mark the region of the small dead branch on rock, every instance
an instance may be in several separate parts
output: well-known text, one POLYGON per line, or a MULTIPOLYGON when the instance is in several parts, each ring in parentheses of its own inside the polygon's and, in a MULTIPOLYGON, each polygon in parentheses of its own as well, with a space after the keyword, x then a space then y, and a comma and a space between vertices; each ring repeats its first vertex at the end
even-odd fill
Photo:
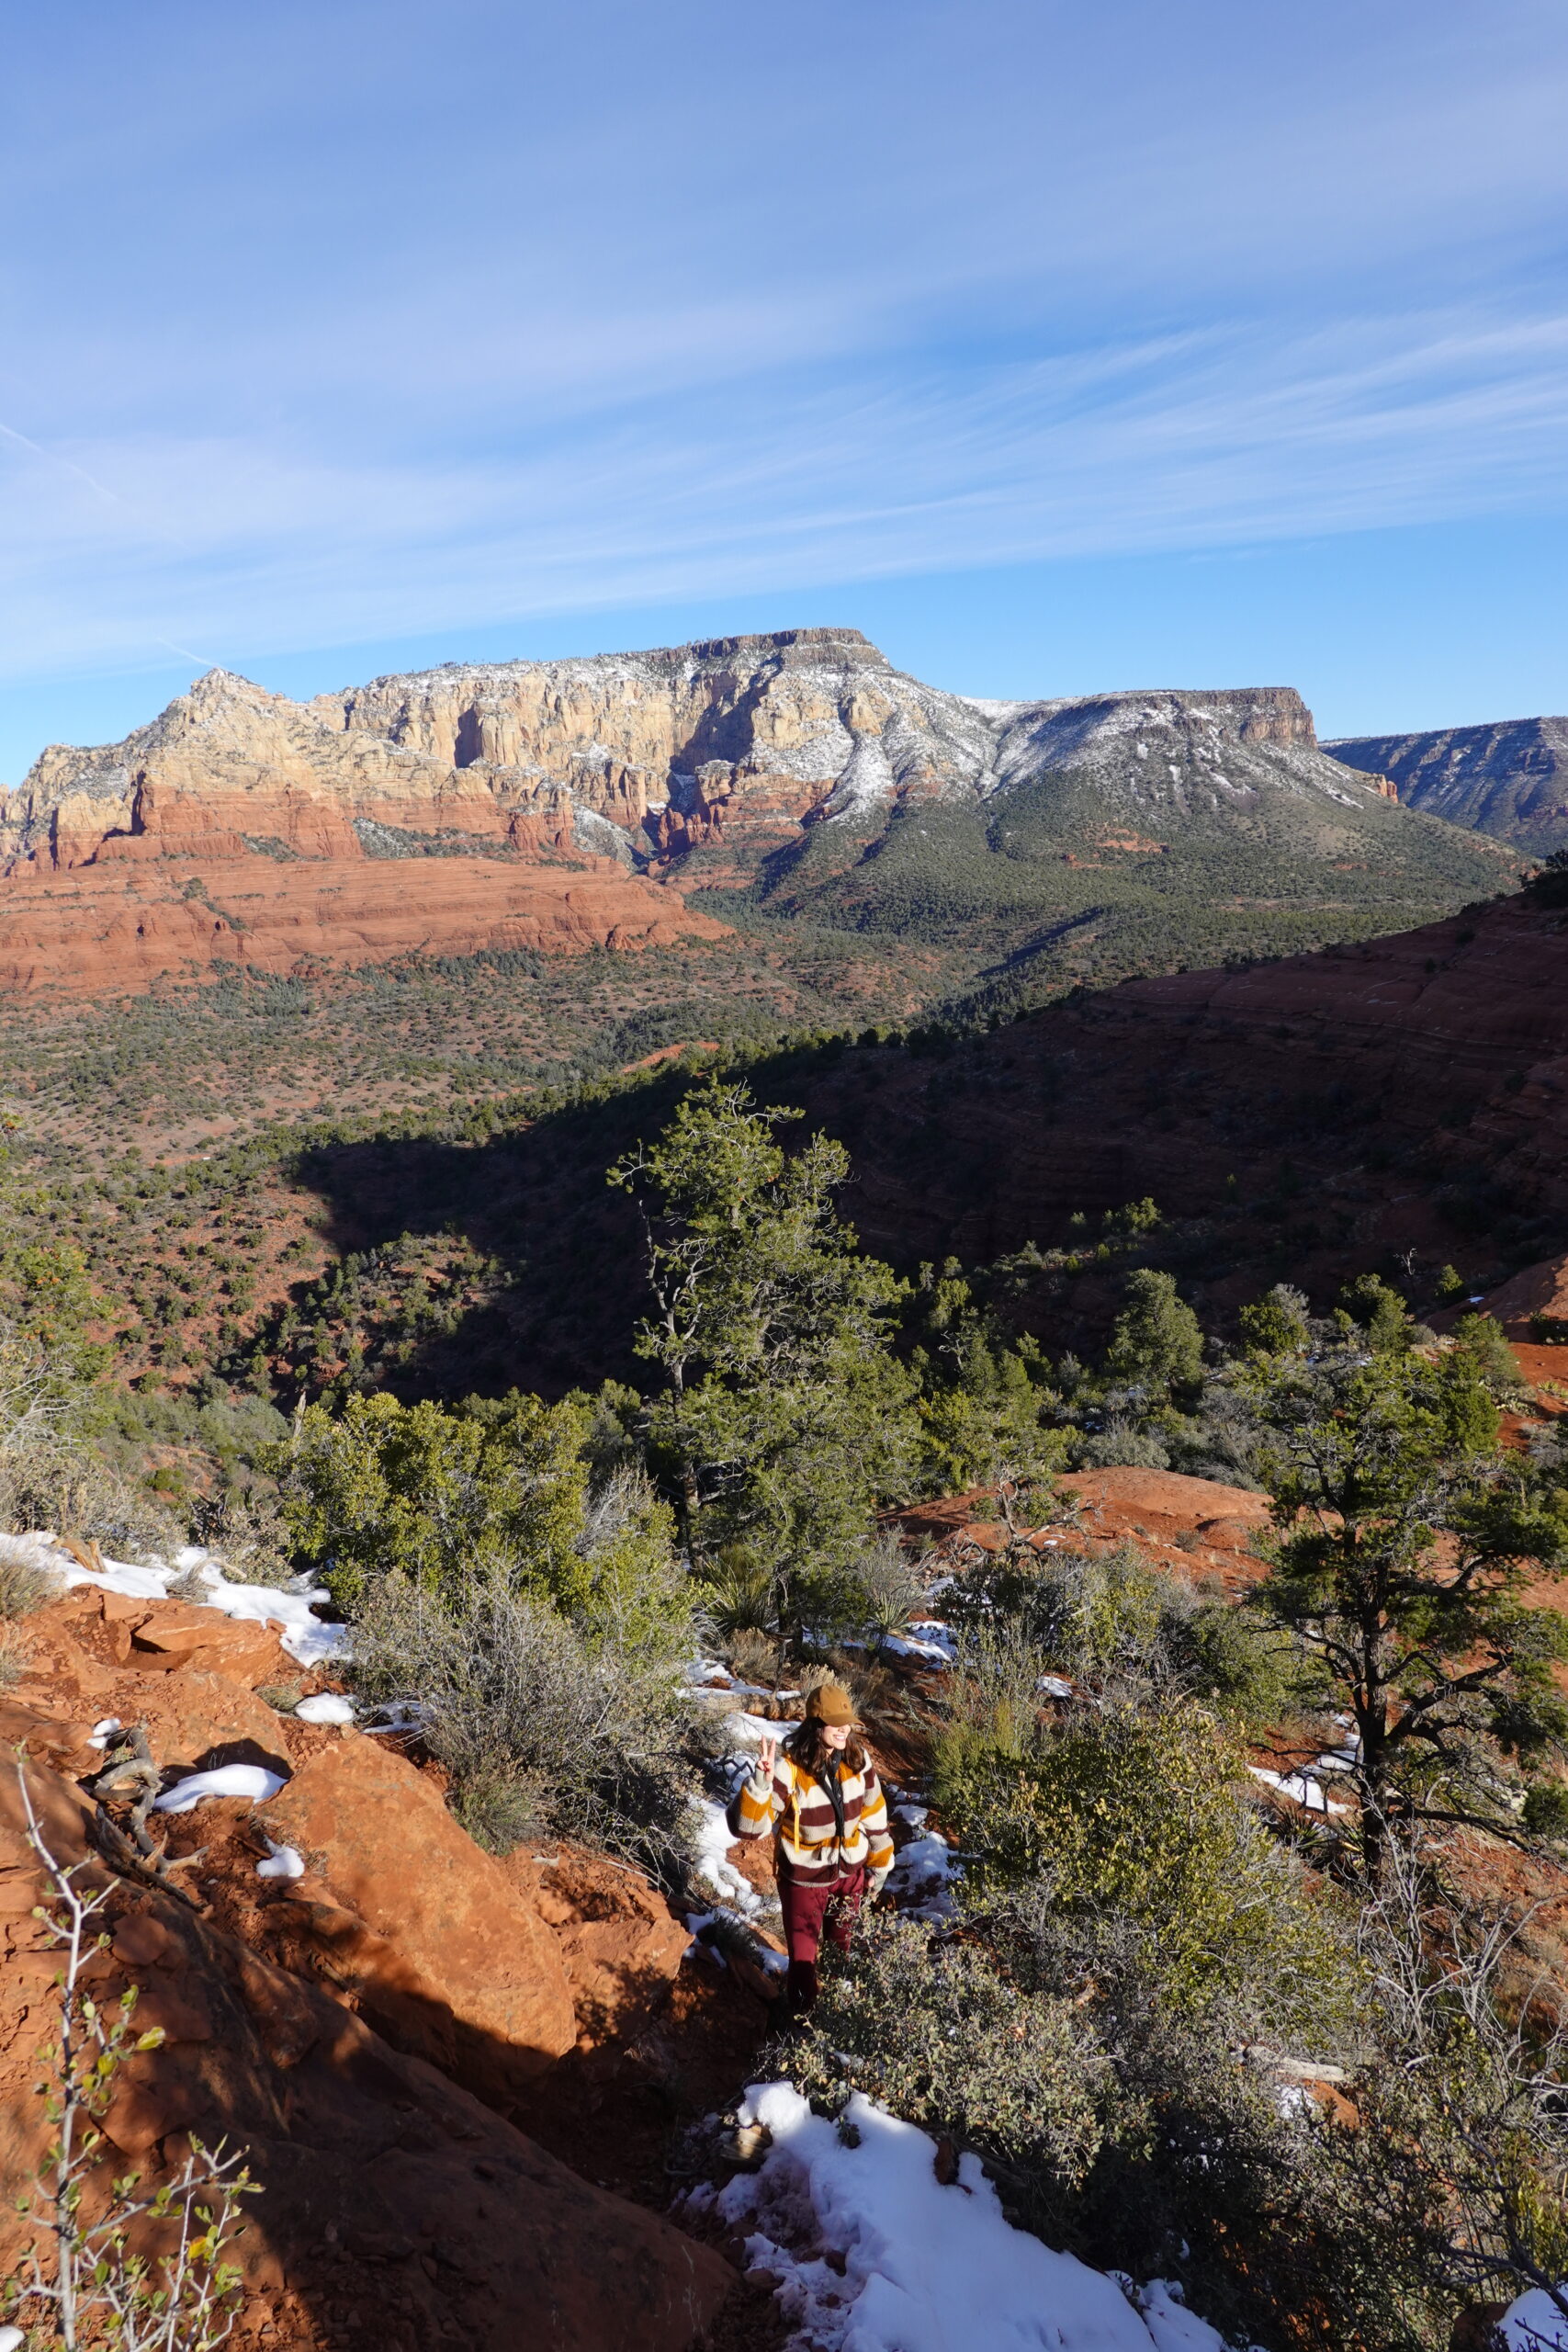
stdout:
POLYGON ((152 1758, 145 1730, 141 1725, 123 1735, 105 1768, 85 1785, 95 1803, 93 1838, 104 1859, 120 1873, 157 1886, 198 1911, 205 1906, 172 1875, 175 1871, 190 1869, 205 1856, 205 1847, 171 1861, 166 1857, 166 1840, 154 1840, 147 1819, 160 1789, 162 1773, 152 1758), (122 1828, 107 1809, 106 1800, 130 1801, 127 1826, 122 1828))
POLYGON ((260 2192, 243 2166, 242 2152, 209 2151, 193 2137, 184 2165, 171 2181, 140 2195, 141 2176, 131 2172, 112 2180, 100 2219, 85 2218, 84 2197, 108 2152, 96 2121, 109 2101, 118 2070, 127 2059, 160 2047, 163 2029, 134 2034, 135 1986, 126 1989, 111 2021, 83 1986, 87 1963, 109 1944, 108 1935, 91 1931, 107 1893, 85 1894, 77 1883, 81 1866, 62 1868, 41 1833, 19 1749, 15 1763, 28 1839, 53 1890, 53 1906, 34 1911, 61 1952, 58 2027, 42 2054, 46 2078, 39 2086, 56 2135, 35 2184, 31 2211, 40 2234, 0 2293, 0 2305, 28 2330, 27 2343, 70 2352, 107 2342, 120 2352, 213 2352, 229 2338, 238 2314, 240 2273, 220 2256, 240 2227, 241 2198, 260 2192), (174 2243, 152 2256, 130 2250, 127 2233, 141 2222, 174 2243))

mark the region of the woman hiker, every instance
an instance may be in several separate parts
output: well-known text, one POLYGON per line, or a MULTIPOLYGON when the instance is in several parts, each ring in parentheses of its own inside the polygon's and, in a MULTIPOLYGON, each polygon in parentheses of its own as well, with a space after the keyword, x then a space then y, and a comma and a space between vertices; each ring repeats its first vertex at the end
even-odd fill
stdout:
POLYGON ((780 1747, 772 1738, 761 1742, 758 1766, 739 1793, 731 1821, 739 1837, 758 1837, 775 1826, 775 1867, 789 1961, 785 1998, 791 2016, 803 2016, 818 1996, 818 1954, 823 1935, 840 1951, 847 1951, 863 1896, 878 1894, 895 1860, 883 1792, 858 1730, 851 1697, 840 1685, 829 1681, 809 1693, 805 1719, 780 1747))

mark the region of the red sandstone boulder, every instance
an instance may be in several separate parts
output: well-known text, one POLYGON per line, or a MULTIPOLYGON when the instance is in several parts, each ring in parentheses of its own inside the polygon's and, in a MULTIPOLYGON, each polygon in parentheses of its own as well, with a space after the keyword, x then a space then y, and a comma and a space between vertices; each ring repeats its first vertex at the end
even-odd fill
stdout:
POLYGON ((629 2040, 663 2004, 690 1939, 688 1929, 649 1883, 601 1856, 563 1847, 544 1867, 523 1847, 502 1860, 501 1869, 550 1930, 567 1973, 576 2008, 580 2049, 629 2040))
POLYGON ((1254 1547, 1270 1523, 1270 1507, 1267 1496, 1179 1474, 1140 1467, 1112 1467, 1063 1476, 1058 1484, 1079 1506, 1084 1532, 1092 1542, 1111 1543, 1131 1539, 1169 1566, 1182 1564, 1249 1578, 1262 1573, 1254 1547))
MULTIPOLYGON (((430 2065, 395 2050, 324 1991, 268 1962, 170 1897, 109 1879, 89 1864, 85 1883, 108 1886, 112 1950, 93 1959, 95 1995, 112 2002, 128 1981, 141 1986, 140 2018, 165 2026, 167 2042, 127 2065, 105 2120, 114 2170, 130 2154, 152 2181, 178 2166, 190 2132, 240 2145, 265 2193, 250 2203, 238 2252, 245 2299, 241 2335, 296 2352, 685 2352, 736 2285, 727 2263, 656 2216, 589 2185, 430 2065)), ((8 2123, 0 2139, 0 2272, 10 2268, 28 2239, 15 2207, 43 2156, 49 2131, 34 2091, 35 2052, 52 2011, 56 1953, 30 1912, 46 1890, 23 1838, 15 1778, 0 1774, 0 2103, 8 2123)), ((52 1849, 67 1864, 87 1858, 82 1800, 63 1779, 35 1763, 28 1781, 52 1849)), ((424 1815, 406 1805, 405 1896, 421 1878, 424 1815)))
POLYGON ((367 1736, 351 1734, 311 1755, 263 1815, 268 1836, 296 1848, 329 1901, 323 1903, 303 1889, 274 1905, 285 1950, 311 1949, 326 1973, 351 1987, 362 2006, 400 2044, 432 2062, 503 2113, 525 2106, 528 2084, 577 2041, 571 1985, 550 1930, 497 1861, 479 1849, 450 1814, 435 1786, 403 1758, 367 1736))
POLYGON ((276 1770, 289 1770, 284 1720, 241 1682, 215 1670, 204 1661, 183 1666, 175 1673, 155 1671, 150 1662, 140 1670, 117 1677, 106 1713, 118 1715, 126 1725, 145 1724, 152 1757, 162 1769, 192 1770, 233 1761, 266 1761, 276 1770))

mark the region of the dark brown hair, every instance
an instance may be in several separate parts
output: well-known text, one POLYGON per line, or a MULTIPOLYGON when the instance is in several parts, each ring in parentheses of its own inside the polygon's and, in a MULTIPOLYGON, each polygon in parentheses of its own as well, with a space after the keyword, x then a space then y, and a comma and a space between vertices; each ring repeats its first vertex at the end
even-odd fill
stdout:
POLYGON ((827 1727, 816 1719, 808 1718, 796 1725, 784 1743, 785 1752, 805 1770, 818 1778, 831 1758, 840 1758, 851 1772, 864 1774, 871 1760, 863 1744, 852 1729, 843 1750, 829 1750, 823 1736, 827 1727))

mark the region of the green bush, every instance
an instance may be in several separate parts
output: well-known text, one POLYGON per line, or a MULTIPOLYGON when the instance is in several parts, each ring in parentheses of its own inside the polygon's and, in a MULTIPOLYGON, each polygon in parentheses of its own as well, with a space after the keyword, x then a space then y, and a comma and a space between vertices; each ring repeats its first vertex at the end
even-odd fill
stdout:
POLYGON ((1145 1267, 1128 1274, 1125 1288, 1126 1302, 1114 1325, 1105 1363, 1109 1378, 1122 1385, 1139 1385, 1164 1395, 1195 1385, 1201 1378, 1203 1337, 1195 1313, 1180 1297, 1173 1275, 1145 1267))
POLYGON ((855 2088, 983 2157, 1013 2220, 1100 2267, 1181 2278, 1190 2303, 1240 2341, 1285 2348, 1310 2340, 1348 2352, 1442 2352, 1450 2312, 1429 2272, 1431 2211, 1420 2188, 1368 2197, 1362 2165, 1346 2164, 1337 2143, 1349 2140, 1304 2102, 1283 2103, 1269 2066, 1247 2055, 1260 2044, 1304 2051, 1320 2063, 1354 2063, 1362 2051, 1354 2024, 1361 1990, 1342 1938, 1322 1953, 1305 2004, 1264 1959, 1196 2006, 1172 2002, 1161 1934, 1110 1906, 1065 1908, 1046 1878, 1017 1887, 1001 1905, 971 1905, 956 1937, 874 1917, 846 1963, 829 1966, 809 2035, 782 2046, 776 2062, 818 2106, 834 2112, 855 2088))
POLYGON ((1192 1700, 1158 1711, 1077 1713, 1061 1726, 1041 1717, 1021 1749, 957 1725, 936 1740, 933 1795, 964 1846, 979 1852, 982 1882, 1004 1887, 1045 1879, 1061 1908, 1114 1915, 1157 1939, 1166 2000, 1178 2007, 1199 2008, 1246 1976, 1267 1970, 1283 1996, 1292 1987, 1311 2007, 1314 1977, 1328 1966, 1337 1939, 1327 1905, 1309 1899, 1295 1860, 1274 1845, 1242 1799, 1248 1784, 1241 1758, 1213 1714, 1192 1700))
POLYGON ((1242 1729, 1260 1732, 1277 1725, 1300 1709, 1322 1707, 1327 1695, 1310 1679, 1310 1659, 1258 1611, 1247 1605, 1217 1599, 1204 1601, 1185 1615, 1171 1614, 1166 1624, 1166 1642, 1173 1670, 1185 1687, 1242 1729))
POLYGON ((581 1416, 515 1394, 500 1407, 446 1409, 428 1401, 406 1407, 384 1393, 350 1398, 337 1419, 319 1404, 307 1409, 288 1447, 278 1445, 268 1461, 281 1483, 284 1510, 298 1555, 322 1570, 335 1600, 352 1608, 373 1579, 396 1573, 434 1592, 456 1590, 472 1576, 497 1573, 550 1586, 581 1522, 588 1479, 580 1454, 581 1416))
MULTIPOLYGON (((967 1640, 987 1638, 993 1654, 1001 1627, 1033 1656, 1033 1674, 1059 1674, 1099 1697, 1157 1691, 1198 1696, 1241 1723, 1275 1723, 1303 1697, 1297 1646, 1255 1611, 1201 1593, 1168 1572, 1155 1569, 1134 1544, 1125 1543, 1101 1555, 1015 1546, 970 1573, 946 1604, 948 1614, 967 1640)), ((953 1680, 954 1696, 969 1695, 977 1672, 982 1684, 994 1676, 994 1656, 982 1673, 978 1657, 953 1680)))
MULTIPOLYGON (((667 1610, 682 1589, 668 1574, 671 1518, 638 1471, 623 1464, 592 1484, 587 1450, 594 1408, 579 1396, 553 1405, 514 1392, 498 1402, 474 1397, 449 1410, 426 1401, 407 1407, 387 1394, 351 1398, 337 1419, 321 1405, 305 1411, 295 1441, 272 1450, 267 1464, 280 1478, 280 1504, 297 1556, 322 1571, 335 1600, 355 1610, 378 1580, 393 1574, 454 1601, 470 1586, 495 1582, 549 1600, 570 1613, 637 1640, 640 1623, 667 1610)), ((689 1626, 690 1600, 682 1595, 676 1622, 689 1626)))
POLYGON ((1486 1388, 1495 1401, 1502 1402, 1517 1397, 1528 1387, 1517 1358, 1500 1326, 1488 1315, 1468 1314, 1459 1317, 1453 1331, 1453 1352, 1486 1388))
POLYGON ((812 2016, 814 2033, 784 2060, 798 2086, 816 2101, 836 2110, 857 2089, 929 2129, 949 2132, 1008 2167, 1027 2166, 1032 2198, 1061 2213, 1100 2152, 1110 2086, 1108 2060, 1069 2000, 1021 1990, 978 1944, 967 1940, 937 1943, 916 1923, 880 1913, 866 1925, 849 1970, 829 1968, 812 2016))

